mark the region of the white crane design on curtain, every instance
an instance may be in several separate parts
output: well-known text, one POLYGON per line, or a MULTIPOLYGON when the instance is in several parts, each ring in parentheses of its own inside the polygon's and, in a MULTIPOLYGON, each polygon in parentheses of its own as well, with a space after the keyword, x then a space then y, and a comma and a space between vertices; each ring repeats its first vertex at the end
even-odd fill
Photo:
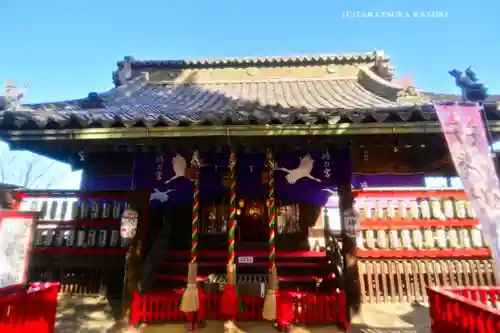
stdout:
POLYGON ((168 202, 169 198, 170 198, 168 194, 169 193, 175 191, 175 189, 169 189, 165 191, 159 191, 156 187, 151 194, 150 199, 150 201, 154 201, 157 200, 161 202, 161 203, 165 203, 168 202))
POLYGON ((308 178, 317 182, 321 182, 321 180, 312 176, 311 173, 313 169, 314 160, 309 153, 300 159, 299 167, 293 169, 280 168, 276 166, 276 170, 287 172, 286 179, 289 184, 294 184, 300 179, 304 178, 308 178))

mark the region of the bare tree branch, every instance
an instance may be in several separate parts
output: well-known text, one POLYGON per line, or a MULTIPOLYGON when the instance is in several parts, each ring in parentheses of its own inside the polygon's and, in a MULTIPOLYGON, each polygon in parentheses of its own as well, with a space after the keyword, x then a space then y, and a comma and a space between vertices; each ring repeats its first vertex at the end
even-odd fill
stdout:
POLYGON ((5 182, 5 172, 3 162, 2 156, 0 156, 0 182, 5 182))
POLYGON ((56 182, 55 183, 55 178, 51 178, 46 185, 46 188, 52 188, 53 186, 56 182))
POLYGON ((5 160, 4 158, 6 154, 4 153, 6 152, 0 152, 0 183, 2 183, 6 182, 6 169, 16 160, 17 156, 12 156, 5 164, 5 160))
MULTIPOLYGON (((43 157, 34 155, 29 163, 21 164, 17 166, 13 164, 17 160, 17 156, 13 156, 6 164, 0 157, 0 182, 17 183, 20 187, 27 188, 34 187, 43 177, 47 177, 47 183, 53 183, 53 178, 49 171, 56 165, 56 161, 52 161, 47 165, 44 161, 43 157), (17 178, 17 181, 16 181, 12 178, 17 178), (9 170, 12 173, 9 175, 9 170)), ((44 184, 43 187, 47 187, 49 185, 44 184)))
POLYGON ((64 167, 60 168, 58 162, 41 156, 24 151, 16 152, 10 151, 5 143, 0 141, 0 183, 7 183, 19 185, 19 187, 28 188, 51 188, 58 185, 58 183, 63 182, 71 175, 71 171, 67 171, 64 167))
POLYGON ((5 182, 5 170, 4 159, 5 153, 3 151, 5 149, 1 148, 0 149, 3 150, 0 153, 0 182, 5 182))
POLYGON ((30 184, 30 179, 32 175, 34 168, 35 163, 35 159, 34 157, 30 163, 28 163, 28 164, 25 172, 20 174, 21 179, 20 180, 20 184, 21 184, 23 188, 28 188, 30 184))
MULTIPOLYGON (((31 182, 25 187, 30 187, 34 185, 43 175, 47 174, 50 170, 55 165, 56 161, 52 161, 43 172, 39 173, 39 175, 31 182)), ((51 177, 47 185, 48 187, 48 184, 53 183, 54 179, 55 178, 51 177)))

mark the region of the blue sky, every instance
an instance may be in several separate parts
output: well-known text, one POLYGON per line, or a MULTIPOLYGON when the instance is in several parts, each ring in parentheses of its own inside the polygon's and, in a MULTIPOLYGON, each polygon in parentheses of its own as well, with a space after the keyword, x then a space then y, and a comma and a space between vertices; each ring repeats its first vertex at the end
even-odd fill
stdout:
POLYGON ((83 1, 53 0, 2 1, 0 27, 2 33, 0 59, 0 80, 14 78, 16 83, 29 85, 25 102, 37 102, 85 97, 90 91, 102 91, 112 87, 111 72, 115 69, 116 61, 129 54, 138 59, 163 59, 328 53, 369 52, 375 49, 383 50, 390 56, 399 76, 413 73, 417 89, 438 92, 458 92, 447 71, 453 68, 463 69, 471 64, 492 93, 500 93, 500 40, 499 0, 463 1, 436 0, 406 1, 381 0, 377 1, 352 0, 348 1, 322 0, 307 1, 261 0, 245 2, 223 0, 207 1, 196 0, 174 1, 87 0, 83 1), (447 18, 399 18, 345 19, 346 14, 354 11, 369 12, 408 12, 412 17, 414 12, 446 12, 447 18))
POLYGON ((81 177, 81 171, 72 171, 70 166, 26 151, 9 151, 8 146, 4 143, 0 142, 0 183, 6 183, 34 189, 45 189, 49 188, 56 189, 66 189, 70 190, 79 188, 81 177))

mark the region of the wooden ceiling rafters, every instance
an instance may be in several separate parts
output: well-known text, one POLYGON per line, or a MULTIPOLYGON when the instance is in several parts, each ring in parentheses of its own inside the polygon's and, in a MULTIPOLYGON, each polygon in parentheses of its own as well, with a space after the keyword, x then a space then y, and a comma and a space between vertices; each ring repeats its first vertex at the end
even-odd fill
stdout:
POLYGON ((36 149, 41 153, 49 157, 72 164, 74 168, 84 168, 96 158, 104 163, 119 160, 115 158, 109 158, 110 155, 132 155, 138 152, 148 152, 152 153, 199 150, 203 153, 211 151, 217 152, 235 149, 240 152, 256 153, 265 151, 266 147, 279 151, 299 151, 310 150, 321 151, 328 147, 333 148, 350 147, 354 172, 365 173, 391 173, 432 172, 439 170, 448 173, 453 173, 452 167, 444 140, 441 135, 421 135, 417 134, 401 135, 380 135, 348 136, 282 136, 270 138, 266 136, 252 137, 237 137, 228 139, 227 137, 214 137, 209 140, 203 137, 155 139, 149 138, 138 140, 87 140, 75 141, 61 140, 38 142, 33 141, 19 142, 12 142, 13 148, 22 149, 36 149))

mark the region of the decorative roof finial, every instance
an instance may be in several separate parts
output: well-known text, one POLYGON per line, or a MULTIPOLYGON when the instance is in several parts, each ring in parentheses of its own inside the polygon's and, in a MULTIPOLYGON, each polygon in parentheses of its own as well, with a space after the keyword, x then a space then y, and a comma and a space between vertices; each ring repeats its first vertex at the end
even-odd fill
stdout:
POLYGON ((198 150, 195 150, 193 153, 192 158, 190 164, 191 162, 191 167, 198 168, 200 168, 202 165, 202 161, 199 153, 198 150))
POLYGON ((385 55, 384 51, 380 50, 377 50, 373 52, 374 58, 375 56, 374 70, 379 76, 388 81, 392 81, 395 75, 395 70, 394 66, 390 65, 389 62, 389 57, 385 55))
POLYGON ((18 109, 21 104, 21 101, 24 96, 27 86, 21 87, 16 87, 12 79, 6 82, 4 86, 4 96, 0 97, 0 110, 14 110, 18 109))
POLYGON ((480 83, 475 73, 470 66, 464 71, 464 73, 456 69, 449 71, 449 74, 455 78, 455 82, 456 86, 460 88, 463 102, 476 102, 483 101, 488 97, 487 89, 484 84, 480 83))
POLYGON ((132 62, 134 61, 133 57, 127 56, 125 56, 123 61, 119 63, 119 67, 117 71, 113 72, 113 80, 116 87, 120 86, 125 84, 132 79, 132 62))
POLYGON ((414 82, 413 73, 411 73, 406 75, 401 77, 402 78, 397 79, 395 83, 404 89, 410 88, 411 87, 415 87, 414 82))
POLYGON ((420 103, 426 103, 427 99, 421 92, 417 91, 414 84, 413 73, 410 73, 398 79, 394 82, 400 89, 397 94, 397 103, 400 105, 411 106, 420 103))
POLYGON ((417 97, 418 93, 415 87, 413 78, 413 74, 409 74, 409 75, 404 76, 399 79, 397 79, 395 83, 400 87, 403 89, 398 93, 398 98, 417 97))

